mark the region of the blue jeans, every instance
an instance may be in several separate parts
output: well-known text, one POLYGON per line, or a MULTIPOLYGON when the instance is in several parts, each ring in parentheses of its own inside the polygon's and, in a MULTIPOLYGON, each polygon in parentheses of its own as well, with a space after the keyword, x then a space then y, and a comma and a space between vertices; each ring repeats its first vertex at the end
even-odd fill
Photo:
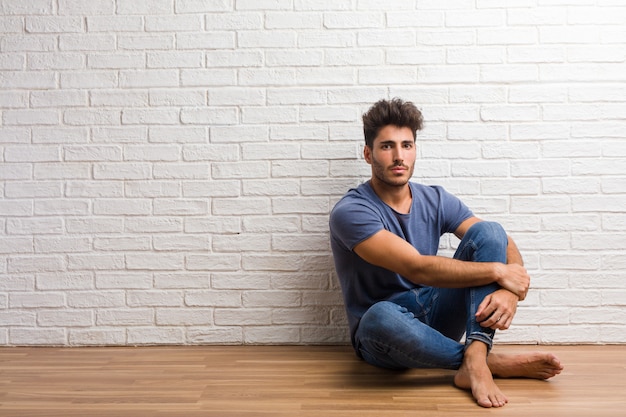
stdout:
MULTIPOLYGON (((491 349, 495 331, 481 326, 475 319, 476 309, 485 297, 500 288, 496 283, 484 286, 456 289, 427 287, 413 289, 388 300, 379 302, 371 306, 362 317, 355 335, 357 354, 370 364, 381 367, 393 369, 420 368, 434 368, 457 369, 461 366, 466 346, 473 341, 481 341, 491 349), (466 333, 465 345, 459 342, 466 333)), ((479 222, 472 226, 462 239, 454 256, 458 260, 478 262, 497 262, 506 263, 506 254, 508 239, 504 230, 499 224, 491 222, 479 222)))

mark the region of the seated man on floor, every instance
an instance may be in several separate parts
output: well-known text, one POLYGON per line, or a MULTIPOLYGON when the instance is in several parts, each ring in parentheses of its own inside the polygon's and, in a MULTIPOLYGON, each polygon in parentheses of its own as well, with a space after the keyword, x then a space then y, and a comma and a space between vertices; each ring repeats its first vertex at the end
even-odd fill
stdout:
POLYGON ((409 181, 413 174, 416 157, 416 136, 423 123, 422 114, 413 103, 396 99, 378 101, 363 116, 365 143, 364 158, 371 167, 371 180, 348 192, 333 208, 330 219, 331 243, 337 273, 341 284, 349 322, 352 343, 357 355, 372 365, 392 369, 421 368, 441 368, 458 370, 453 381, 459 388, 470 389, 477 403, 484 407, 502 407, 509 401, 495 383, 493 377, 523 377, 547 379, 559 374, 563 368, 558 358, 548 353, 504 355, 491 352, 495 331, 508 329, 516 312, 518 302, 526 297, 531 281, 516 245, 499 224, 478 219, 463 202, 438 186, 427 186, 409 181), (445 233, 453 233, 461 240, 453 259, 437 255, 440 237, 445 233))

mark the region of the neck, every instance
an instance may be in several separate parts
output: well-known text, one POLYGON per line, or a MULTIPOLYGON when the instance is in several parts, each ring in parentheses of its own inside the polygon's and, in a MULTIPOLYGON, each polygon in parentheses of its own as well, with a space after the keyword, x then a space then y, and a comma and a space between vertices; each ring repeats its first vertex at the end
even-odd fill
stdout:
POLYGON ((406 214, 410 212, 412 201, 412 197, 410 188, 408 182, 402 185, 392 186, 382 182, 373 177, 370 181, 370 185, 374 191, 383 202, 399 213, 406 214))

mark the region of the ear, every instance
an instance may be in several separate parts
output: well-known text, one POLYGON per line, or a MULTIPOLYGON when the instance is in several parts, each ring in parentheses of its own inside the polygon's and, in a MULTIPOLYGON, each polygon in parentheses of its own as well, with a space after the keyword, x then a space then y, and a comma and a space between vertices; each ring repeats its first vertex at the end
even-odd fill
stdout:
POLYGON ((365 161, 369 164, 371 164, 372 160, 372 149, 367 145, 365 145, 364 148, 364 157, 365 161))

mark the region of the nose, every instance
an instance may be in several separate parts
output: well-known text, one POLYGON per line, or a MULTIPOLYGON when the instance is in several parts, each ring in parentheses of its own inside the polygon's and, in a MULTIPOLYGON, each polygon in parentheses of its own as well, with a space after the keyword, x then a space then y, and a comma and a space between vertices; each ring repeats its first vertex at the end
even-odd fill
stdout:
POLYGON ((401 164, 404 160, 403 152, 402 149, 398 148, 395 148, 394 151, 393 156, 393 160, 395 164, 401 164))

